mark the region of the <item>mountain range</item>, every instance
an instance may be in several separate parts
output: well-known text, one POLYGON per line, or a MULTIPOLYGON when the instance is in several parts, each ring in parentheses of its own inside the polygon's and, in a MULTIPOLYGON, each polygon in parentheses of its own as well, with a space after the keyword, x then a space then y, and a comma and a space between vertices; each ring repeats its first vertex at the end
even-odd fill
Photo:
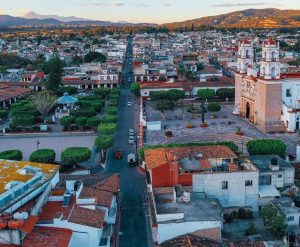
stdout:
MULTIPOLYGON (((161 25, 171 28, 175 28, 208 26, 220 28, 282 28, 295 28, 300 27, 300 10, 283 10, 271 8, 265 9, 249 9, 213 16, 204 17, 180 22, 167 23, 161 25)), ((0 15, 0 27, 25 26, 67 25, 106 26, 146 26, 157 26, 156 24, 140 23, 135 24, 122 21, 123 22, 114 22, 97 20, 93 20, 76 17, 75 16, 65 17, 54 15, 41 15, 31 11, 21 17, 16 17, 8 15, 0 15)))
POLYGON ((264 9, 249 9, 213 16, 204 17, 180 22, 167 23, 163 25, 172 28, 181 28, 185 26, 188 27, 195 26, 193 27, 206 26, 210 26, 220 28, 285 28, 293 28, 300 27, 300 10, 284 10, 272 8, 266 8, 264 9))

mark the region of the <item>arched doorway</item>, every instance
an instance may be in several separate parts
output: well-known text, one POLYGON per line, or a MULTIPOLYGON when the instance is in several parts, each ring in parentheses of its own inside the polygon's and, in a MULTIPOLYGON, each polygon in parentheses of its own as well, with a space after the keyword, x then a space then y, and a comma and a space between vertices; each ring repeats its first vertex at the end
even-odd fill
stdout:
POLYGON ((246 118, 249 119, 250 117, 250 105, 248 101, 246 104, 246 118))

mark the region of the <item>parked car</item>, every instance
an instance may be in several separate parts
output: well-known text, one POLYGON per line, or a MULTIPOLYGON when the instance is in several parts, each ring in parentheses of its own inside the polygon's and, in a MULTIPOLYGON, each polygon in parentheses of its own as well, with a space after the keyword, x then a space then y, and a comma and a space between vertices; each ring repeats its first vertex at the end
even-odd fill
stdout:
POLYGON ((132 106, 132 102, 128 101, 130 102, 127 102, 127 106, 130 107, 132 106))
POLYGON ((135 132, 134 134, 134 129, 129 129, 129 136, 134 136, 135 132))
POLYGON ((115 159, 122 159, 123 155, 123 152, 120 150, 116 150, 115 153, 115 159))
POLYGON ((129 144, 134 144, 134 137, 133 136, 129 136, 128 141, 129 144))

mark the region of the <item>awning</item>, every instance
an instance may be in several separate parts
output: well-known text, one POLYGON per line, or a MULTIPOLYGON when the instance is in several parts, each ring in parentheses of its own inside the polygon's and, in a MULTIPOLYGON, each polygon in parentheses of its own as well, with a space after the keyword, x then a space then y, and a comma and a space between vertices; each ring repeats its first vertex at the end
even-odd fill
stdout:
POLYGON ((270 185, 263 185, 259 186, 259 196, 260 198, 269 197, 279 197, 280 195, 280 194, 276 188, 274 187, 276 186, 270 185))

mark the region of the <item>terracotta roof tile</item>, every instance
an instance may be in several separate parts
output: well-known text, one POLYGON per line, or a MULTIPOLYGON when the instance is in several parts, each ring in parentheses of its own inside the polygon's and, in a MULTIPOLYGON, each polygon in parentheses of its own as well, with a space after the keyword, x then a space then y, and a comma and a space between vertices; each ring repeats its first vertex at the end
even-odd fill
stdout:
POLYGON ((95 198, 96 200, 97 205, 100 205, 104 207, 110 208, 112 203, 113 197, 113 193, 111 192, 100 190, 90 187, 83 187, 83 188, 80 194, 80 198, 95 198))
POLYGON ((92 187, 98 190, 101 190, 110 192, 117 193, 119 189, 119 174, 113 174, 113 175, 101 181, 92 187))
POLYGON ((104 219, 106 212, 103 210, 98 209, 96 210, 89 209, 77 206, 73 210, 68 221, 74 223, 82 225, 84 225, 97 228, 103 228, 104 224, 104 219))

